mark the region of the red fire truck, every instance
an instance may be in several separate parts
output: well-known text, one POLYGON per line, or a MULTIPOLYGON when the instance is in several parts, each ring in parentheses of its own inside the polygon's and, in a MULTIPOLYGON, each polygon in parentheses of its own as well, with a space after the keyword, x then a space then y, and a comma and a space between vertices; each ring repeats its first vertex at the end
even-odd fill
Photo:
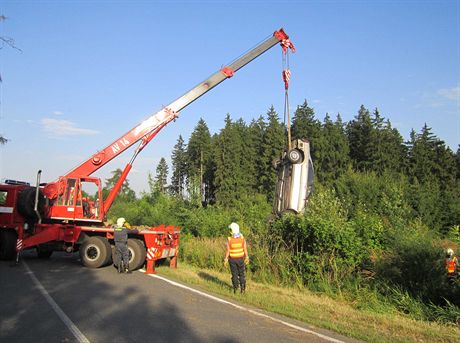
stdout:
MULTIPOLYGON (((295 48, 286 33, 281 28, 267 39, 229 65, 224 67, 164 108, 157 112, 92 156, 65 175, 52 182, 41 184, 40 179, 41 171, 38 172, 36 185, 10 180, 0 185, 0 259, 15 259, 22 250, 35 248, 39 257, 44 258, 49 257, 53 251, 79 252, 83 266, 97 268, 108 264, 112 261, 113 241, 113 228, 104 225, 104 221, 113 202, 128 174, 136 157, 145 147, 168 123, 177 118, 180 111, 226 79, 232 77, 235 72, 280 42, 284 53, 295 48), (91 175, 136 143, 139 143, 131 159, 107 197, 103 200, 101 180, 91 175), (85 197, 84 189, 94 189, 98 196, 92 200, 85 197)), ((180 231, 178 227, 159 225, 139 232, 130 236, 128 242, 130 257, 129 265, 131 270, 139 269, 147 260, 147 272, 154 272, 154 261, 171 257, 171 266, 176 267, 180 231)))

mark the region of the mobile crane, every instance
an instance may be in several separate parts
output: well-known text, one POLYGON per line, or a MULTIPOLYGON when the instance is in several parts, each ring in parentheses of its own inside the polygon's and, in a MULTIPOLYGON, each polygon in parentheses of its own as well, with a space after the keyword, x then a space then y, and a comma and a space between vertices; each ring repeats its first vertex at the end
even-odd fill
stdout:
MULTIPOLYGON (((95 268, 108 264, 112 260, 113 228, 104 225, 104 220, 115 198, 128 175, 137 156, 145 147, 168 123, 177 118, 181 110, 225 80, 233 76, 235 72, 280 42, 284 53, 295 48, 284 30, 280 29, 254 48, 218 71, 164 108, 157 112, 92 156, 65 175, 52 182, 40 184, 41 171, 38 172, 36 186, 8 179, 4 184, 0 184, 0 259, 12 259, 25 249, 36 248, 39 257, 49 257, 53 251, 79 252, 83 265, 95 268), (136 143, 139 143, 131 159, 107 197, 103 200, 101 180, 92 174, 136 143), (97 189, 97 201, 89 201, 84 195, 85 184, 97 189)), ((130 270, 140 268, 147 259, 147 272, 154 272, 154 260, 170 257, 172 268, 176 265, 177 252, 180 231, 177 227, 161 225, 149 229, 145 229, 129 237, 128 246, 130 253, 130 270)))

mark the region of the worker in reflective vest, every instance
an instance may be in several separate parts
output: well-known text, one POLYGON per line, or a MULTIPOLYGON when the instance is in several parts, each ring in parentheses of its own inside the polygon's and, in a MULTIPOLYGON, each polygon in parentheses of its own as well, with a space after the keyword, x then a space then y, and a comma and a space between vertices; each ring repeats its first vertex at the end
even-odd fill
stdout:
POLYGON ((225 260, 224 259, 224 264, 226 267, 230 263, 230 267, 232 276, 232 282, 234 293, 236 293, 237 289, 240 288, 241 293, 244 293, 246 288, 245 271, 245 267, 249 262, 249 260, 246 241, 240 232, 239 225, 233 222, 228 226, 231 230, 232 235, 228 237, 225 260))
POLYGON ((128 232, 137 233, 139 232, 136 230, 127 231, 131 229, 130 225, 126 222, 125 218, 118 218, 116 225, 114 229, 114 237, 116 253, 117 258, 118 262, 118 273, 130 273, 129 266, 129 260, 128 237, 128 232))
POLYGON ((447 256, 445 263, 446 267, 447 275, 450 281, 453 282, 455 281, 457 276, 458 260, 456 256, 454 255, 454 251, 450 248, 446 250, 447 256))

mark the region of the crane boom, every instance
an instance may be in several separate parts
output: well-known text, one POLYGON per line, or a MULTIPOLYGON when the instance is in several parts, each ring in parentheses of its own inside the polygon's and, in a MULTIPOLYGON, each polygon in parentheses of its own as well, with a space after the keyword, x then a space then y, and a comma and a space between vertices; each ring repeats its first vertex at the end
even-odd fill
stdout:
POLYGON ((57 180, 45 185, 43 192, 52 202, 50 209, 50 219, 69 220, 102 221, 128 174, 137 155, 156 135, 161 129, 178 116, 181 110, 228 78, 232 77, 234 73, 274 46, 279 42, 284 52, 289 48, 294 51, 294 47, 290 41, 288 36, 282 28, 270 37, 228 65, 219 70, 167 106, 151 116, 101 150, 97 152, 88 159, 57 180), (82 207, 82 182, 90 182, 96 184, 99 189, 98 198, 101 199, 101 180, 90 176, 96 171, 139 141, 140 145, 135 151, 134 155, 122 173, 119 179, 107 197, 104 203, 98 201, 98 210, 96 215, 87 216, 79 212, 78 206, 82 207))
POLYGON ((164 108, 159 111, 116 140, 68 173, 66 176, 89 176, 117 156, 149 134, 159 128, 164 126, 172 120, 176 118, 181 110, 231 76, 237 71, 268 50, 281 41, 289 39, 288 35, 281 29, 273 34, 273 36, 267 39, 256 47, 237 59, 229 65, 221 69, 164 108))

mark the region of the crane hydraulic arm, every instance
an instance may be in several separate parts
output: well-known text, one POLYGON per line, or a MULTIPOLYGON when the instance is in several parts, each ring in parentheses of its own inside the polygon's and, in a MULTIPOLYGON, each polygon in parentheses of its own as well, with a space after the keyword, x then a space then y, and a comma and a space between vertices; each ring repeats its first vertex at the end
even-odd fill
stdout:
MULTIPOLYGON (((156 135, 163 127, 176 118, 181 110, 206 93, 226 79, 232 77, 235 72, 277 44, 281 44, 283 51, 290 49, 295 49, 284 30, 280 29, 267 39, 245 54, 221 69, 161 110, 148 118, 100 151, 97 152, 84 162, 56 181, 48 184, 44 187, 44 194, 53 201, 49 211, 52 218, 94 221, 102 221, 126 178, 137 155, 156 135), (99 210, 95 214, 86 216, 75 210, 81 195, 81 181, 94 182, 101 189, 100 180, 90 177, 93 173, 139 141, 141 141, 131 160, 125 168, 116 184, 104 202, 98 201, 99 210), (55 201, 61 197, 62 201, 55 201)), ((103 194, 99 192, 99 200, 103 194)))

